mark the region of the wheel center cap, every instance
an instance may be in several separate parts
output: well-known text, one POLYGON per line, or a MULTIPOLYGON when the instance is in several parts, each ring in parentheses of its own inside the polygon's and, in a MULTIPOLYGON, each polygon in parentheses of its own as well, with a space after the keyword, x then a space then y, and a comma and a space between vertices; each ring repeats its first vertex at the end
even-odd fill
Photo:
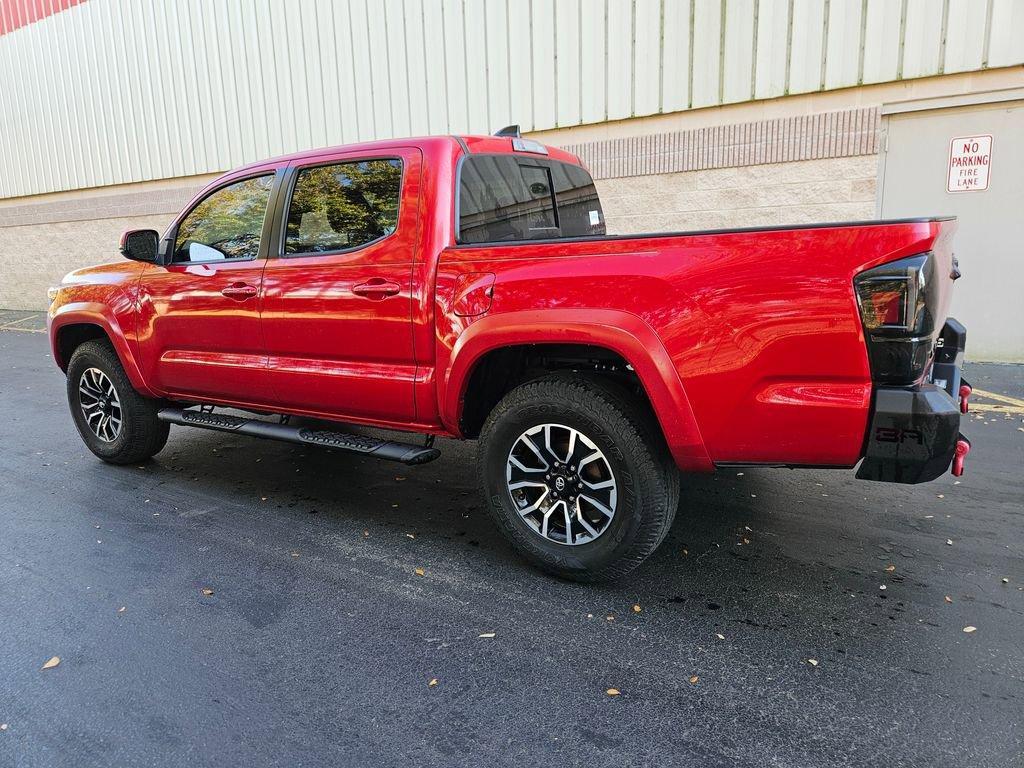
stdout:
POLYGON ((556 490, 560 491, 564 490, 566 486, 566 480, 562 477, 557 477, 554 482, 556 490))

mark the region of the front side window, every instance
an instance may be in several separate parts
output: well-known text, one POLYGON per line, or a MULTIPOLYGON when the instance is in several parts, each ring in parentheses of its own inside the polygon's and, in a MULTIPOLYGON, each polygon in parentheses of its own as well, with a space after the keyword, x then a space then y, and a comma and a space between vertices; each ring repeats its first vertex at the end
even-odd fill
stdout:
POLYGON ((174 252, 174 262, 205 262, 232 259, 255 259, 258 254, 263 226, 274 176, 267 175, 243 180, 216 190, 200 202, 182 221, 178 228, 174 252))
POLYGON ((459 242, 470 243, 517 241, 606 234, 600 201, 593 181, 586 169, 562 162, 505 155, 469 157, 462 163, 459 192, 459 242))
POLYGON ((286 254, 337 252, 362 246, 391 234, 397 228, 402 172, 402 163, 397 158, 349 162, 301 169, 297 175, 288 214, 285 243, 286 254))

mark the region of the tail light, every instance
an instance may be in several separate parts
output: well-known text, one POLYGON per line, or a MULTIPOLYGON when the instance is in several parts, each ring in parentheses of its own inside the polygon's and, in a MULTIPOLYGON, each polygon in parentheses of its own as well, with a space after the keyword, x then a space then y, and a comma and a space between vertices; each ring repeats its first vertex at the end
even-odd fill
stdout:
POLYGON ((873 381, 878 383, 897 384, 911 384, 923 378, 930 361, 939 324, 935 315, 939 298, 938 270, 935 256, 929 252, 879 266, 858 275, 854 282, 862 321, 866 334, 873 381))

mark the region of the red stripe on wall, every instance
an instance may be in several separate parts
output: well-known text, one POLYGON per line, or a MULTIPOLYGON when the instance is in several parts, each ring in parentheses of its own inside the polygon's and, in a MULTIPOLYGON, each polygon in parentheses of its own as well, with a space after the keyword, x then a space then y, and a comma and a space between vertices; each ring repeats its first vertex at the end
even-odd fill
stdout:
POLYGON ((0 36, 8 33, 84 2, 86 0, 0 0, 0 36))

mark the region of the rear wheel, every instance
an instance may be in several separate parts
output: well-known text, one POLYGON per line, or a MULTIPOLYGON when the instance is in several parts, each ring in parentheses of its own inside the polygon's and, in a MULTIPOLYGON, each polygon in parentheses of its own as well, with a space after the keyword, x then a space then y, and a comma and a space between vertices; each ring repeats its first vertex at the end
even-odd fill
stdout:
POLYGON ((672 523, 679 496, 679 476, 651 413, 627 391, 603 379, 555 375, 525 384, 509 393, 493 410, 482 430, 478 455, 479 472, 490 512, 503 532, 527 560, 553 575, 579 581, 594 581, 618 578, 639 565, 662 541, 672 523))
POLYGON ((67 388, 69 404, 75 424, 84 442, 95 455, 108 463, 123 464, 138 462, 149 458, 164 448, 169 432, 169 424, 158 419, 156 401, 143 397, 132 387, 114 350, 108 342, 97 340, 84 343, 75 350, 69 362, 67 372, 67 388))

